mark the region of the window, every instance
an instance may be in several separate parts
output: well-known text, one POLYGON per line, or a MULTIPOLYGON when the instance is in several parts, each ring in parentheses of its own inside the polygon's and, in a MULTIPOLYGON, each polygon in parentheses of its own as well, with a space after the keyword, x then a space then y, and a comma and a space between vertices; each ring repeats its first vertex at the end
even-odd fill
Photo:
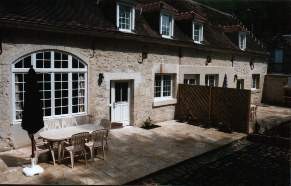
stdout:
POLYGON ((154 93, 155 98, 167 98, 172 97, 172 76, 170 75, 162 75, 159 74, 155 75, 155 82, 154 93))
POLYGON ((208 86, 217 87, 218 85, 219 75, 217 74, 209 74, 205 75, 205 85, 208 86))
POLYGON ((281 49, 276 49, 274 52, 274 62, 277 63, 283 63, 283 50, 281 49))
POLYGON ((245 50, 246 48, 246 33, 242 32, 240 32, 239 35, 239 47, 241 50, 245 50))
POLYGON ((259 89, 260 87, 260 74, 253 74, 252 77, 252 89, 259 89))
POLYGON ((200 44, 203 40, 203 26, 202 24, 193 22, 193 39, 195 43, 199 43, 200 44))
POLYGON ((173 36, 174 24, 174 20, 172 16, 164 14, 161 14, 160 19, 160 35, 161 33, 162 37, 167 38, 172 38, 173 36))
POLYGON ((131 6, 119 3, 117 5, 117 26, 120 31, 131 32, 135 29, 135 8, 131 6))
POLYGON ((184 84, 193 85, 200 85, 200 75, 198 74, 185 74, 184 77, 184 84))
POLYGON ((244 79, 238 79, 237 82, 237 86, 236 84, 237 89, 244 89, 244 79))
POLYGON ((31 65, 33 66, 38 76, 38 86, 41 96, 44 117, 60 116, 84 113, 86 112, 87 86, 87 66, 79 59, 69 54, 56 51, 41 51, 24 57, 17 61, 12 67, 13 77, 13 95, 14 121, 20 121, 22 118, 22 113, 24 105, 24 95, 26 87, 25 86, 26 75, 31 65))

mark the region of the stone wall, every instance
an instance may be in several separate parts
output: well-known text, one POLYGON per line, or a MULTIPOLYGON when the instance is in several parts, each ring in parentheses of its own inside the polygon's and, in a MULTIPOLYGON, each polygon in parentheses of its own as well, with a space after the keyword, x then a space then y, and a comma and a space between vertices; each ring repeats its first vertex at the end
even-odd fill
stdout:
POLYGON ((70 53, 78 57, 88 65, 88 106, 86 119, 82 119, 83 122, 98 122, 103 118, 110 118, 110 82, 113 80, 130 80, 132 88, 131 113, 131 125, 141 126, 148 116, 155 122, 170 120, 174 118, 174 106, 176 102, 175 96, 178 84, 183 82, 184 74, 188 73, 193 74, 197 73, 201 74, 201 84, 203 84, 204 75, 208 73, 219 73, 219 85, 221 87, 225 72, 228 76, 228 81, 229 87, 235 87, 235 83, 233 79, 234 74, 237 74, 239 78, 245 78, 245 88, 249 89, 251 82, 251 73, 259 73, 264 76, 267 69, 267 65, 261 62, 255 63, 255 69, 251 71, 247 59, 242 59, 235 61, 233 67, 228 59, 230 56, 222 57, 217 57, 213 56, 212 62, 205 67, 205 53, 199 53, 196 51, 184 50, 182 57, 178 57, 180 49, 173 47, 168 47, 156 45, 148 45, 147 49, 148 53, 147 58, 142 61, 141 53, 144 49, 144 44, 131 41, 122 40, 98 39, 93 40, 84 36, 76 37, 72 37, 65 35, 20 33, 9 33, 3 40, 2 48, 3 52, 0 56, 0 107, 1 111, 0 120, 0 136, 4 139, 12 139, 13 143, 15 147, 21 146, 27 143, 28 137, 18 124, 13 123, 12 110, 12 76, 11 67, 13 63, 19 58, 30 53, 41 50, 58 50, 70 53), (172 74, 174 78, 173 99, 163 102, 154 100, 154 78, 155 74, 160 72, 172 74), (104 73, 104 79, 101 85, 98 85, 98 79, 99 73, 104 73))
POLYGON ((288 84, 288 77, 291 77, 287 75, 266 75, 265 78, 264 88, 263 97, 263 103, 275 105, 283 106, 285 105, 284 96, 284 91, 283 87, 288 84))

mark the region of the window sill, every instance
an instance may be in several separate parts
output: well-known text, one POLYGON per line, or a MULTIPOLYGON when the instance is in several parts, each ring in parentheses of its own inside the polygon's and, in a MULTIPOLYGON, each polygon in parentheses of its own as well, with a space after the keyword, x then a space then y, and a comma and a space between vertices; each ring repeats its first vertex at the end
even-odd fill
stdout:
POLYGON ((162 35, 162 38, 169 39, 173 39, 173 37, 172 36, 162 35))
POLYGON ((177 99, 173 98, 154 98, 153 106, 156 107, 170 105, 176 104, 177 103, 177 99))
POLYGON ((202 45, 203 44, 202 41, 194 41, 195 45, 196 44, 202 45))
POLYGON ((251 88, 251 93, 260 93, 262 91, 259 89, 251 88))
MULTIPOLYGON (((62 115, 48 116, 44 116, 43 119, 44 121, 51 120, 63 119, 66 118, 75 117, 90 116, 85 112, 80 112, 82 113, 66 114, 62 115)), ((12 125, 17 125, 21 124, 22 120, 20 119, 16 120, 15 119, 12 123, 12 125)))
POLYGON ((125 33, 133 34, 135 33, 131 30, 121 29, 119 29, 119 31, 125 33))

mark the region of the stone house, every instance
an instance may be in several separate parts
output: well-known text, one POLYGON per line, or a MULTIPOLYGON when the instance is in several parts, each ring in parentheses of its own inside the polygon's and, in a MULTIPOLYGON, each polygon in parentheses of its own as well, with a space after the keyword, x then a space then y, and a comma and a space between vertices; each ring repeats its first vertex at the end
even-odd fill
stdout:
POLYGON ((268 49, 271 54, 270 59, 268 65, 268 73, 265 77, 264 90, 263 97, 262 101, 265 103, 270 104, 282 106, 286 106, 291 107, 291 102, 290 95, 286 96, 286 88, 291 86, 291 35, 278 35, 272 39, 272 41, 268 49))
POLYGON ((42 97, 45 120, 61 119, 68 117, 75 117, 79 123, 98 122, 101 118, 105 118, 128 125, 141 126, 149 116, 155 122, 173 119, 176 100, 176 91, 179 83, 185 83, 212 86, 222 86, 225 74, 228 80, 228 87, 252 89, 252 102, 260 103, 264 78, 267 71, 266 59, 268 56, 260 44, 246 28, 234 17, 228 14, 189 0, 176 1, 172 0, 155 1, 151 0, 17 0, 1 0, 0 5, 1 50, 0 61, 0 134, 2 141, 6 141, 15 147, 25 144, 27 136, 20 127, 21 117, 24 102, 23 97, 25 89, 25 74, 31 64, 39 75, 39 86, 42 97))

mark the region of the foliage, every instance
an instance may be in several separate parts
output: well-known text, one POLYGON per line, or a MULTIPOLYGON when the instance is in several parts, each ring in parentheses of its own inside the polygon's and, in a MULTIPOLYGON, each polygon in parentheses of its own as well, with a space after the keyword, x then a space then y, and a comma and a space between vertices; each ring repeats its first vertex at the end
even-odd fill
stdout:
POLYGON ((150 117, 148 117, 143 123, 143 127, 145 128, 149 128, 153 126, 153 123, 150 117))

